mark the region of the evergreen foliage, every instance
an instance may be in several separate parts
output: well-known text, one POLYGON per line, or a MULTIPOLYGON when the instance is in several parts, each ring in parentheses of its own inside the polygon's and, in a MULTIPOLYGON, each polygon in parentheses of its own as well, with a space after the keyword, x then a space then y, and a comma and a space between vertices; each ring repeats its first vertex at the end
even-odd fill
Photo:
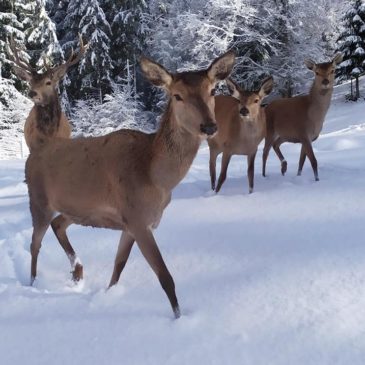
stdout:
POLYGON ((365 2, 362 0, 352 0, 351 5, 342 18, 344 28, 338 39, 339 44, 338 49, 344 54, 343 62, 339 65, 338 76, 342 79, 348 79, 355 78, 356 82, 355 93, 352 92, 351 99, 356 100, 360 97, 359 88, 359 77, 365 73, 365 2))

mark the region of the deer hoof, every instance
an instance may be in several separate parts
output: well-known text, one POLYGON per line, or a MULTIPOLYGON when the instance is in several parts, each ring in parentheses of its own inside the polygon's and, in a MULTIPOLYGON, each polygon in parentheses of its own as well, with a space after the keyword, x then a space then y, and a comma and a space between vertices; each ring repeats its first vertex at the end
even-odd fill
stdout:
POLYGON ((31 276, 30 281, 30 286, 33 286, 34 282, 36 278, 35 276, 31 276))
POLYGON ((75 266, 73 271, 72 272, 72 278, 74 282, 77 282, 83 279, 83 266, 81 264, 77 263, 75 266))
POLYGON ((284 176, 287 170, 287 161, 284 160, 281 165, 281 172, 283 176, 284 176))
POLYGON ((175 318, 176 319, 180 318, 181 316, 181 314, 179 306, 175 307, 174 306, 173 310, 175 318))

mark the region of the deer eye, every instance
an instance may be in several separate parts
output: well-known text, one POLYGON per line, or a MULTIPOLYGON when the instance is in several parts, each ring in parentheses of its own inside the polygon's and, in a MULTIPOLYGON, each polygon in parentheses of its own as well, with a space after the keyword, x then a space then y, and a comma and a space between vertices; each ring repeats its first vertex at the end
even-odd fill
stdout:
POLYGON ((183 101, 183 100, 180 95, 176 94, 174 94, 175 99, 178 101, 183 101))
POLYGON ((46 85, 51 85, 51 81, 50 80, 46 82, 46 85))
POLYGON ((214 96, 216 92, 215 88, 214 90, 213 88, 211 91, 211 96, 214 96))
POLYGON ((317 77, 319 74, 319 72, 316 72, 317 77))
POLYGON ((259 101, 259 99, 257 99, 253 102, 256 103, 260 102, 259 101))

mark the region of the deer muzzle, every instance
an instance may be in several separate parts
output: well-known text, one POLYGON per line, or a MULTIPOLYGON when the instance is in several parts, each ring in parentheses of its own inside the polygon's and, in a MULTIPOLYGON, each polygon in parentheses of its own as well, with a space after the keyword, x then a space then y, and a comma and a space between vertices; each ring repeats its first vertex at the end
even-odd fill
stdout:
POLYGON ((215 123, 209 122, 211 123, 201 124, 200 127, 200 131, 205 134, 209 136, 213 135, 217 130, 217 125, 215 123))

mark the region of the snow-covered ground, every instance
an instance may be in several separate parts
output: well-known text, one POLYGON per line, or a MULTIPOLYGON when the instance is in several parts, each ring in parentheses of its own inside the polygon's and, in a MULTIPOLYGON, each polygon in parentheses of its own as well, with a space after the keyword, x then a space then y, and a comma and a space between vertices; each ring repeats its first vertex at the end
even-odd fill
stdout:
POLYGON ((23 182, 24 160, 0 161, 0 363, 8 365, 79 364, 232 364, 359 365, 365 362, 365 102, 343 103, 344 87, 338 87, 337 91, 321 137, 314 144, 319 166, 320 181, 315 183, 310 165, 306 162, 302 177, 295 176, 300 148, 296 145, 283 145, 283 151, 288 161, 288 176, 280 176, 279 164, 274 154, 270 154, 267 178, 261 178, 261 149, 256 162, 255 194, 247 195, 246 162, 242 157, 234 157, 229 168, 229 176, 219 195, 209 192, 208 151, 206 144, 202 147, 188 175, 176 189, 155 236, 174 279, 183 315, 179 320, 174 320, 167 299, 154 275, 135 246, 118 285, 106 292, 119 237, 119 232, 74 226, 70 228, 70 238, 84 264, 86 280, 75 288, 70 281, 69 262, 50 230, 45 237, 39 260, 39 277, 35 287, 29 287, 31 222, 28 207, 27 187, 23 182))

